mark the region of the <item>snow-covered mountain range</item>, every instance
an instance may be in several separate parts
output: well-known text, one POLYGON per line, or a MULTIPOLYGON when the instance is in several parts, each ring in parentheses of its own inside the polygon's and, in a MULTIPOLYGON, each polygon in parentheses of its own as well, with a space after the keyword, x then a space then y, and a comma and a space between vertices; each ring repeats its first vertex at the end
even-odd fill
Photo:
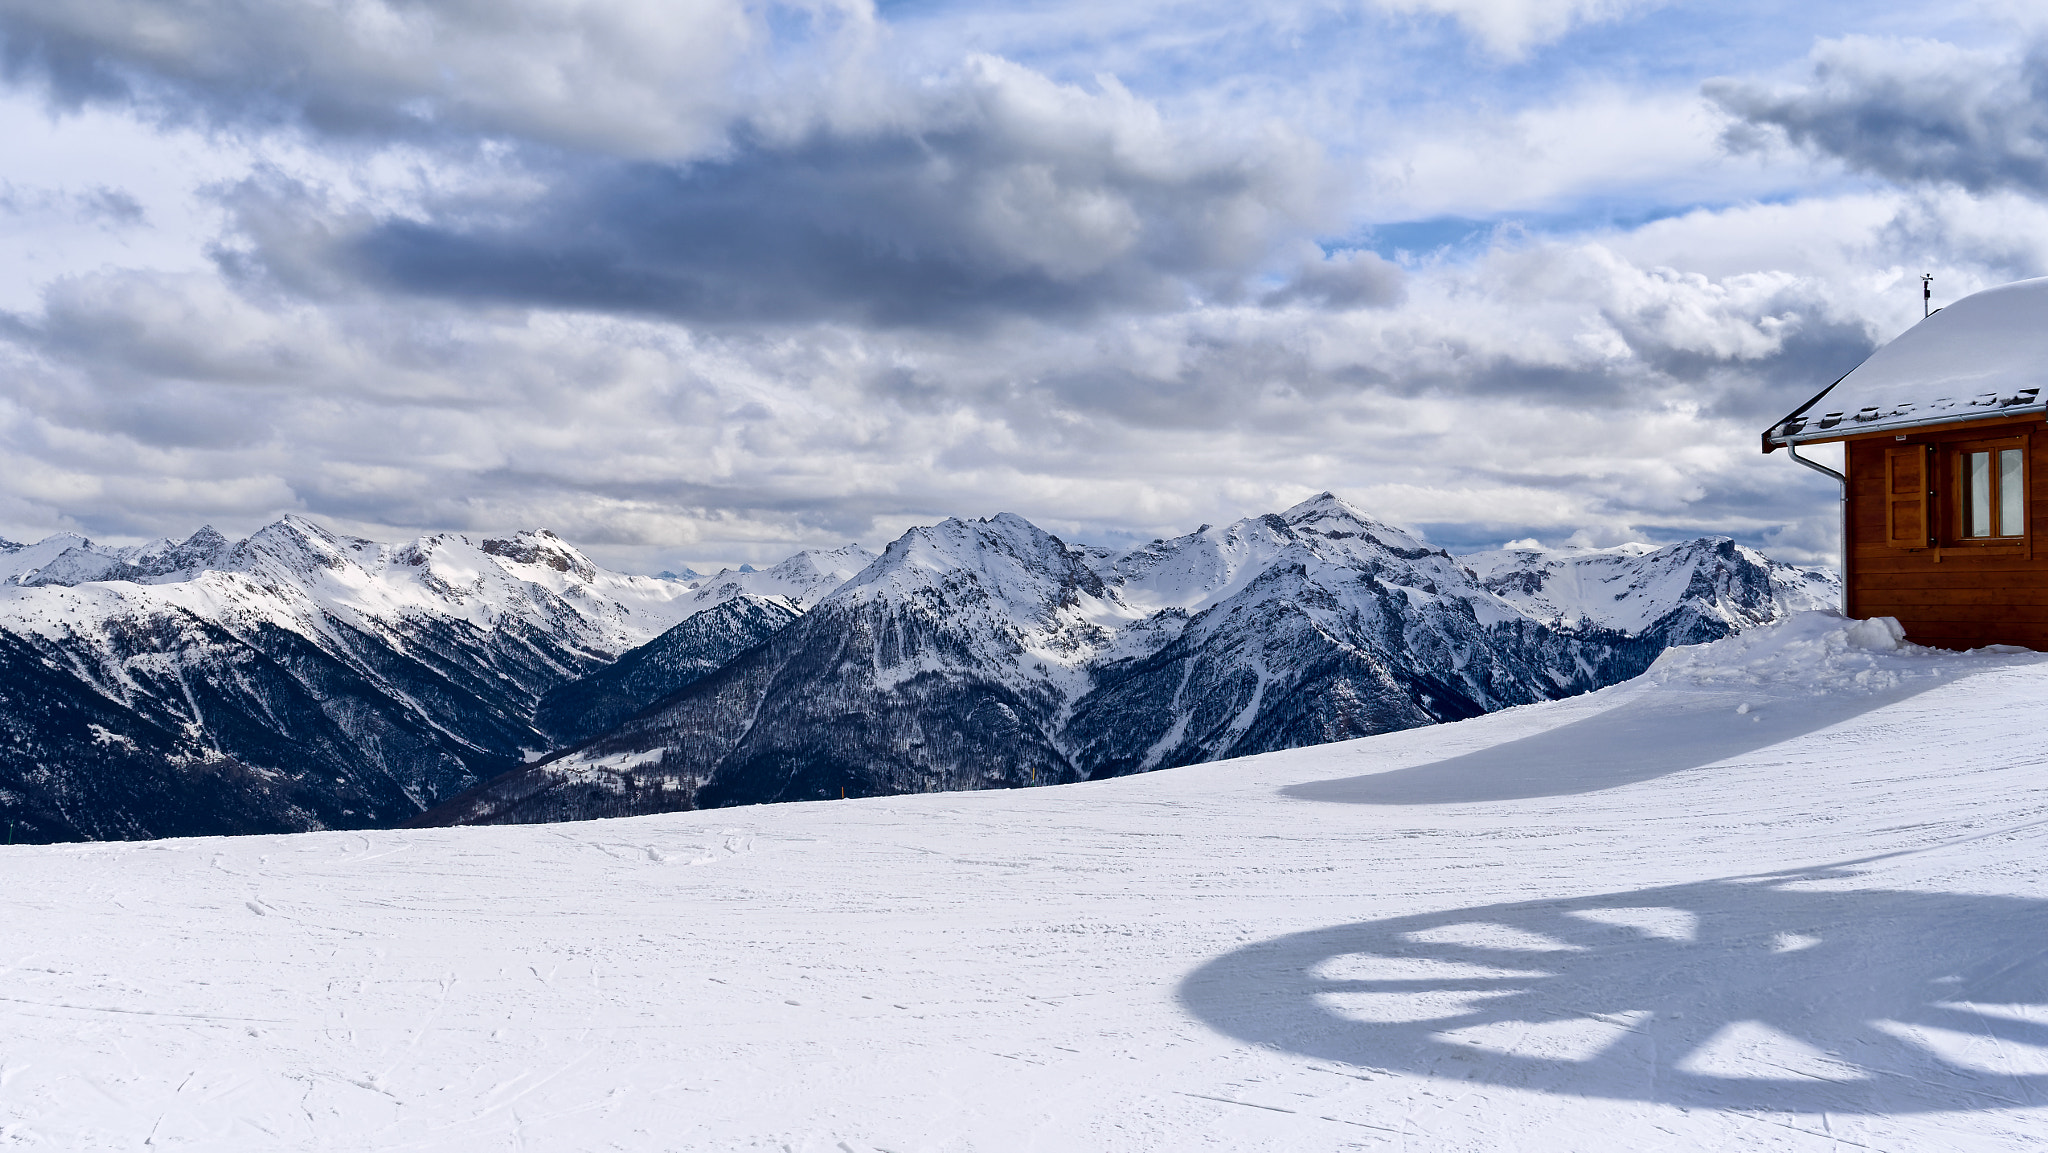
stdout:
POLYGON ((426 824, 555 820, 771 801, 1042 784, 1098 778, 1408 728, 1586 691, 1639 674, 1668 644, 1698 642, 1835 601, 1833 577, 1776 563, 1724 539, 1607 550, 1510 549, 1461 560, 1326 493, 1287 510, 1117 552, 1072 545, 1011 514, 913 529, 808 611, 591 741, 469 791, 421 818, 426 824))
POLYGON ((616 667, 617 660, 700 614, 736 615, 731 605, 773 604, 792 615, 866 562, 864 553, 803 554, 770 571, 679 581, 608 572, 549 532, 479 540, 441 533, 394 546, 340 535, 290 516, 238 542, 206 527, 184 541, 111 549, 67 533, 27 547, 0 541, 0 809, 17 839, 86 839, 388 825, 584 735, 550 731, 541 704, 549 691, 616 667))
POLYGON ((1456 558, 1327 494, 1289 510, 1118 551, 1072 545, 1013 515, 913 528, 878 555, 856 546, 800 553, 771 568, 660 578, 611 573, 545 530, 486 540, 441 533, 394 545, 343 536, 293 516, 237 541, 206 527, 184 541, 114 548, 66 534, 27 546, 0 541, 0 814, 21 841, 385 826, 408 821, 527 821, 831 796, 1026 785, 1102 777, 1429 724, 1589 690, 1637 674, 1667 645, 1707 640, 1835 599, 1832 576, 1781 565, 1723 539, 1601 550, 1512 549, 1456 558))

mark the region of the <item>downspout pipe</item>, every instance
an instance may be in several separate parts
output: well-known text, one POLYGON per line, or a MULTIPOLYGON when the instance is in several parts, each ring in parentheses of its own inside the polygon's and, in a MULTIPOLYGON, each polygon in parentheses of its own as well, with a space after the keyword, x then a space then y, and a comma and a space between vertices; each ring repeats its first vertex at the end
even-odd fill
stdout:
POLYGON ((1840 534, 1842 553, 1841 571, 1842 593, 1841 610, 1844 616, 1848 616, 1850 592, 1849 588, 1848 557, 1849 545, 1846 476, 1842 473, 1799 455, 1796 442, 1787 442, 1786 447, 1791 459, 1802 466, 1830 477, 1838 483, 1838 499, 1840 506, 1840 534))

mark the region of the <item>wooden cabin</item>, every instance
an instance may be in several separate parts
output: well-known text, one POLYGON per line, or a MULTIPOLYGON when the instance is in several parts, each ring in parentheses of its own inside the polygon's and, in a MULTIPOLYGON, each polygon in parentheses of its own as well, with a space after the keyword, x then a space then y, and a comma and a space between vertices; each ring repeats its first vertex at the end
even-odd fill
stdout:
POLYGON ((2048 277, 2001 286, 1958 300, 1914 326, 1762 434, 1765 454, 1786 448, 1796 460, 1839 478, 1843 495, 1845 612, 1853 617, 1895 616, 1914 643, 1957 649, 2004 643, 2048 651, 2048 399, 2048 277), (1845 467, 1840 475, 1798 457, 1799 446, 1843 441, 1845 467))

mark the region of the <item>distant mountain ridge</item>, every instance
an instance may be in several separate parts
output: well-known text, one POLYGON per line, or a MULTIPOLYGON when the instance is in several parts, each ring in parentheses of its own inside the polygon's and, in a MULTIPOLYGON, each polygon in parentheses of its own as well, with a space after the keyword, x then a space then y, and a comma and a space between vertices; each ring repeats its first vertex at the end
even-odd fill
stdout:
MULTIPOLYGON (((109 549, 68 533, 34 544, 0 547, 0 812, 18 840, 91 839, 389 825, 567 742, 546 730, 538 706, 548 691, 600 671, 673 626, 742 595, 745 590, 608 572, 545 530, 480 541, 441 533, 394 545, 341 536, 301 518, 289 517, 239 542, 206 527, 184 541, 109 549)), ((837 583, 812 565, 811 585, 837 583)))
POLYGON ((206 527, 186 539, 111 549, 67 533, 28 546, 0 540, 0 812, 17 840, 103 839, 450 822, 566 819, 770 800, 1039 784, 1115 775, 1427 724, 1597 687, 1639 672, 1667 644, 1707 640, 1835 599, 1832 577, 1778 564, 1724 539, 1601 550, 1506 549, 1456 558, 1325 493, 1292 509, 1118 551, 1071 544, 1012 514, 912 528, 879 555, 856 546, 802 552, 775 566, 674 579, 611 573, 545 530, 479 540, 445 532, 391 545, 345 536, 292 516, 239 541, 206 527))
POLYGON ((1668 644, 1702 641, 1834 600, 1835 582, 1716 538, 1649 550, 1501 550, 1476 557, 1482 571, 1325 493, 1290 509, 1119 552, 1071 545, 1010 514, 911 529, 869 566, 783 628, 585 745, 493 780, 434 809, 423 823, 559 820, 771 801, 1048 783, 1114 775, 1407 728, 1589 690, 1638 674, 1668 644))

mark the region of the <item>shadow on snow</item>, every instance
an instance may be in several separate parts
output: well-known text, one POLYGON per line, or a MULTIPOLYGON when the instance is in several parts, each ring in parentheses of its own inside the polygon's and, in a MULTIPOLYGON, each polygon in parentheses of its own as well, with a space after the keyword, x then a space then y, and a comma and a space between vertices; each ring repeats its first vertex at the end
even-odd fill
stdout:
POLYGON ((1487 802, 1581 794, 1637 783, 1724 760, 1826 728, 1939 686, 1948 680, 1927 677, 1891 691, 1857 695, 1824 695, 1794 700, 1721 692, 1685 695, 1655 693, 1621 704, 1599 714, 1521 739, 1423 765, 1356 777, 1304 783, 1281 788, 1281 794, 1295 799, 1360 804, 1399 805, 1487 802), (1744 714, 1734 711, 1745 700, 1762 706, 1744 714))
POLYGON ((1264 1046, 1353 1065, 1564 1094, 1714 1108, 1879 1113, 2025 1106, 2048 1094, 2048 901, 1903 891, 1820 892, 1804 884, 1852 875, 1834 867, 1762 879, 1722 880, 1585 898, 1504 904, 1331 927, 1263 942, 1214 959, 1185 978, 1179 996, 1191 1013, 1223 1033, 1264 1046))

